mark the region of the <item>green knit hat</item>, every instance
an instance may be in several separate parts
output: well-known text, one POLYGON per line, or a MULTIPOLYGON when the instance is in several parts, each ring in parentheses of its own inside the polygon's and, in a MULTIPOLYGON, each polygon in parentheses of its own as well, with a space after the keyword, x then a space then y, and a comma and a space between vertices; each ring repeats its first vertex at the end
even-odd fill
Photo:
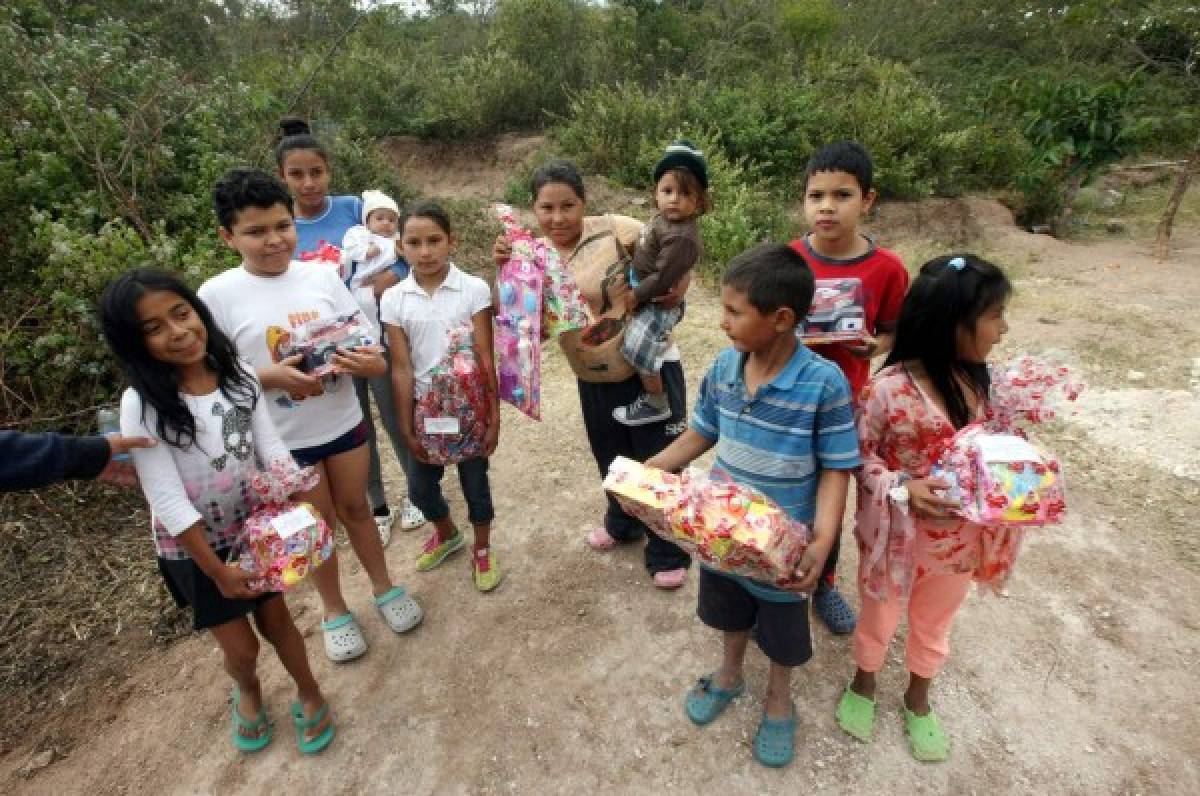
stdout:
POLYGON ((679 139, 667 147, 664 154, 655 167, 653 175, 656 184, 668 170, 679 168, 685 169, 695 175, 704 189, 708 189, 708 177, 707 164, 703 154, 689 139, 679 139))

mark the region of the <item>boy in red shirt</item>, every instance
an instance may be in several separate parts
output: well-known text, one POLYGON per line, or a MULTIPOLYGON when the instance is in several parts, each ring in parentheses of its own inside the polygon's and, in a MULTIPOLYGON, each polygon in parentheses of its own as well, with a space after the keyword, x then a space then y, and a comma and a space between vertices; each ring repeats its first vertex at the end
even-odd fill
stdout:
MULTIPOLYGON (((865 327, 861 343, 845 343, 815 346, 814 351, 837 364, 846 376, 855 401, 868 381, 871 358, 889 352, 894 341, 895 324, 909 283, 908 273, 898 255, 877 245, 860 231, 860 225, 877 196, 872 186, 873 167, 870 155, 855 141, 838 141, 820 148, 808 162, 805 172, 804 214, 811 231, 789 245, 806 259, 817 280, 861 280, 865 327)), ((816 613, 832 632, 845 635, 855 630, 856 613, 836 589, 835 578, 840 542, 840 534, 831 548, 812 600, 816 613)))

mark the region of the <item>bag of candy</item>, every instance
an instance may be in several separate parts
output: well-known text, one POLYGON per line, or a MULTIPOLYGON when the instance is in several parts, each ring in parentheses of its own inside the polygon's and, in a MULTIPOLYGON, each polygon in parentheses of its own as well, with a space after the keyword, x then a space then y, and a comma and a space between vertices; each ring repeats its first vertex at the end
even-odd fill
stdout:
POLYGON ((333 551, 333 534, 317 509, 309 503, 290 501, 290 495, 314 488, 320 477, 314 468, 299 468, 289 461, 274 461, 266 471, 257 473, 251 480, 251 487, 260 503, 247 518, 230 559, 230 564, 245 571, 259 573, 261 577, 249 582, 250 587, 267 591, 284 591, 294 587, 330 557, 333 551))
POLYGON ((484 375, 473 346, 473 334, 470 326, 465 324, 449 330, 447 351, 442 360, 431 369, 429 385, 417 384, 414 411, 414 424, 417 437, 431 462, 442 465, 455 463, 482 455, 488 408, 484 375))

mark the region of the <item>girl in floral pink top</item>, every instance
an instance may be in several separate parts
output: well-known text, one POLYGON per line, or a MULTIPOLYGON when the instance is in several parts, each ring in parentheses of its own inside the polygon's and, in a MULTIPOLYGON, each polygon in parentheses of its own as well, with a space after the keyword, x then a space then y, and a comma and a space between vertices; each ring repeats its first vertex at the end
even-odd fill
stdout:
POLYGON ((1007 580, 1023 537, 1020 530, 980 526, 952 516, 958 504, 943 494, 950 484, 928 474, 956 430, 985 416, 989 386, 985 357, 1008 330, 1003 312, 1012 286, 999 268, 977 257, 963 255, 937 258, 924 265, 905 300, 898 323, 895 345, 882 369, 863 392, 858 434, 864 463, 858 475, 858 503, 855 532, 860 551, 859 584, 862 611, 852 642, 857 671, 836 709, 841 728, 860 740, 869 741, 874 724, 876 677, 902 614, 907 613, 906 662, 911 678, 904 696, 906 731, 914 758, 936 762, 947 758, 949 741, 929 705, 929 686, 947 656, 949 629, 973 579, 998 590, 1007 580))

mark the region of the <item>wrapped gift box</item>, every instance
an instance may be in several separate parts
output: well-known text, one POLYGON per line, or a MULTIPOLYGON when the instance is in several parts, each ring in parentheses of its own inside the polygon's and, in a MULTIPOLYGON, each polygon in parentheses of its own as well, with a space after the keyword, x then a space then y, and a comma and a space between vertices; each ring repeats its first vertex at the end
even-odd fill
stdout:
POLYGON ((807 345, 816 345, 840 342, 860 341, 867 332, 862 283, 857 277, 835 279, 817 279, 811 308, 799 332, 800 339, 807 345))
POLYGON ((990 433, 977 426, 969 426, 958 433, 932 474, 952 483, 948 495, 961 503, 961 515, 970 521, 988 525, 1046 525, 1060 522, 1066 510, 1060 464, 1054 456, 1018 435, 990 433))
POLYGON ((336 368, 332 358, 337 351, 375 345, 377 341, 373 327, 361 312, 314 320, 297 329, 288 346, 282 353, 283 357, 300 354, 304 357, 298 369, 320 378, 335 374, 336 368))
POLYGON ((625 511, 638 519, 663 538, 674 540, 669 511, 682 500, 682 480, 681 476, 653 468, 646 467, 640 463, 624 457, 617 457, 612 463, 603 484, 604 488, 615 497, 625 511))
POLYGON ((805 526, 792 520, 778 505, 757 490, 692 469, 680 476, 652 468, 619 456, 610 467, 604 486, 627 512, 641 520, 656 534, 679 545, 715 570, 747 577, 777 586, 784 586, 794 581, 794 571, 808 544, 809 532, 805 526))

